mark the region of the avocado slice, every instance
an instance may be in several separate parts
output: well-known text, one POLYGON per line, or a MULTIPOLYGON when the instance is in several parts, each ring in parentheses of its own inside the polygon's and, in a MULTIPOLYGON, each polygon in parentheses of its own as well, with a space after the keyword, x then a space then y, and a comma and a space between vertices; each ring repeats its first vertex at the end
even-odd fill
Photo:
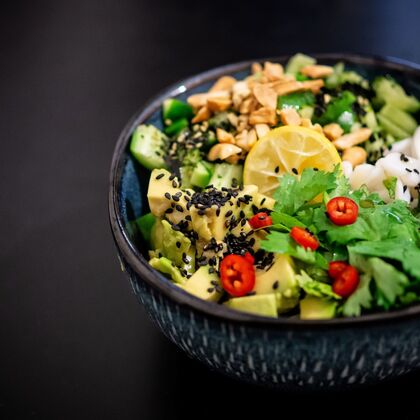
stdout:
POLYGON ((175 263, 175 265, 186 271, 190 274, 194 273, 195 269, 195 248, 187 237, 180 232, 173 230, 169 222, 165 220, 157 220, 151 231, 151 245, 157 254, 161 253, 165 257, 169 259, 175 263))
POLYGON ((255 314, 263 316, 272 317, 277 317, 277 308, 276 297, 274 293, 270 294, 248 296, 233 298, 224 303, 227 307, 236 310, 255 314))
POLYGON ((180 271, 168 258, 162 257, 159 258, 155 257, 148 262, 155 269, 165 274, 169 275, 174 282, 178 284, 184 284, 187 278, 183 277, 180 271))
POLYGON ((191 278, 186 281, 182 286, 184 290, 204 300, 208 301, 217 302, 220 298, 223 292, 223 291, 220 287, 220 280, 218 276, 209 265, 201 267, 193 274, 191 278))
POLYGON ((258 295, 275 294, 276 298, 277 308, 279 313, 285 312, 293 308, 298 304, 299 298, 299 293, 300 289, 297 281, 295 275, 294 265, 290 256, 282 254, 276 254, 274 263, 270 269, 266 271, 257 269, 255 285, 253 291, 258 295))
POLYGON ((335 317, 336 313, 337 306, 337 302, 323 298, 308 295, 300 301, 300 318, 308 320, 323 319, 330 319, 335 317))

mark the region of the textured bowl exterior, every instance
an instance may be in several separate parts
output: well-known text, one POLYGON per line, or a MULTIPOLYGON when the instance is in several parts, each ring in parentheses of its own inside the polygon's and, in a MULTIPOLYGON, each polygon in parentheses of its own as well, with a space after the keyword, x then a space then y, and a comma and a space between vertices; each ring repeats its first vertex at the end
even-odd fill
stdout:
MULTIPOLYGON (((161 94, 134 117, 120 136, 113 158, 109 204, 111 226, 122 267, 129 276, 134 293, 146 309, 150 316, 168 338, 193 358, 202 362, 214 370, 246 382, 289 390, 341 388, 374 383, 387 378, 397 377, 420 367, 420 306, 413 307, 393 313, 371 315, 353 319, 325 321, 306 321, 264 318, 233 311, 220 305, 204 302, 184 292, 150 267, 143 255, 147 253, 146 245, 136 240, 130 228, 130 222, 146 211, 147 201, 145 197, 149 174, 135 163, 128 153, 127 145, 132 132, 139 123, 147 122, 161 127, 160 105, 165 97, 176 96, 182 98, 194 92, 206 90, 214 79, 220 75, 229 73, 243 78, 251 62, 244 62, 210 71, 181 82, 161 94)), ((325 55, 320 58, 325 62, 334 63, 341 58, 359 71, 368 76, 372 73, 391 73, 416 94, 420 95, 420 68, 415 65, 375 58, 350 55, 325 55)), ((272 59, 284 63, 285 57, 272 59)))

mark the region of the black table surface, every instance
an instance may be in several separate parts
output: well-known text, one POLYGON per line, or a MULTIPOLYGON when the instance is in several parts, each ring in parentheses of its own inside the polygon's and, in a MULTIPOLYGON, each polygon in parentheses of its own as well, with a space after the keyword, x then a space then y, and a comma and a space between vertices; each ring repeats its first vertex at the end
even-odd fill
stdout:
POLYGON ((297 52, 333 52, 346 51, 390 55, 420 62, 420 4, 417 0, 399 1, 315 1, 239 2, 217 1, 72 1, 2 2, 0 18, 0 125, 1 131, 0 188, 0 418, 79 419, 89 418, 152 419, 204 418, 219 416, 273 418, 295 415, 312 418, 363 418, 370 411, 374 418, 420 418, 418 399, 420 379, 419 373, 368 389, 338 394, 287 394, 247 386, 219 376, 191 360, 163 337, 137 302, 124 275, 120 271, 108 223, 107 200, 109 164, 117 136, 129 117, 154 93, 181 78, 232 61, 297 52))

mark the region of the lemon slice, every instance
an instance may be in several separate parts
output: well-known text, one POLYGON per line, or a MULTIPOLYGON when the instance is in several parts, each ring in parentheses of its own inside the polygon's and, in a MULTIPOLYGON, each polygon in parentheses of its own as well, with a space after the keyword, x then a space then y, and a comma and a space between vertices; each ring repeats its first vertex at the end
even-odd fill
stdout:
POLYGON ((324 136, 315 130, 298 126, 284 126, 272 130, 255 144, 249 153, 245 161, 244 172, 244 183, 257 185, 261 193, 271 196, 279 185, 278 177, 286 173, 295 173, 299 174, 306 168, 315 168, 326 171, 333 171, 335 166, 342 161, 334 145, 324 136))

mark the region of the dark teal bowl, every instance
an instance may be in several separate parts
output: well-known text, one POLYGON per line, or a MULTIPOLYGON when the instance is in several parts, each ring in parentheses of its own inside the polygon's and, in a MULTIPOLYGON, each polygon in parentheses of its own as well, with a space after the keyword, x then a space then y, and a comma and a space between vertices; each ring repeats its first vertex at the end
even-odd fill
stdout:
MULTIPOLYGON (((246 382, 287 389, 330 388, 345 387, 371 383, 405 374, 420 367, 420 304, 396 311, 352 318, 321 321, 304 321, 284 318, 272 319, 234 311, 223 306, 203 301, 183 291, 149 266, 145 257, 147 250, 146 244, 131 236, 129 222, 148 211, 146 195, 149 174, 134 161, 127 148, 133 130, 139 123, 149 123, 161 127, 161 105, 163 100, 169 97, 185 98, 192 93, 204 91, 221 75, 228 74, 238 77, 246 76, 252 60, 217 68, 183 80, 162 92, 139 111, 128 123, 119 138, 114 152, 110 176, 109 209, 111 227, 122 266, 128 275, 135 294, 155 322, 167 337, 189 355, 217 371, 246 382)), ((342 61, 368 78, 389 72, 411 92, 420 97, 420 66, 400 60, 344 54, 315 55, 321 63, 331 64, 342 61)), ((269 60, 285 63, 288 57, 276 57, 269 60)))

